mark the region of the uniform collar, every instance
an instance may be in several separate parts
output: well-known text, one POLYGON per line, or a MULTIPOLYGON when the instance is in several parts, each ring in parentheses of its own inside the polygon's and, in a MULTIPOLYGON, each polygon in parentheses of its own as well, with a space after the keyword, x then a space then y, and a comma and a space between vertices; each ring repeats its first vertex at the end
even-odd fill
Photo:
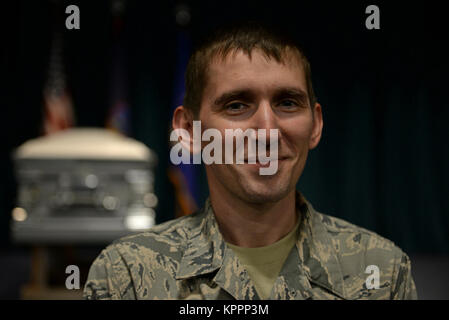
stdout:
POLYGON ((204 208, 192 215, 192 224, 184 232, 188 237, 187 244, 176 275, 176 279, 184 279, 201 275, 212 272, 221 267, 224 259, 224 254, 227 248, 220 232, 211 206, 210 199, 206 199, 204 208))
POLYGON ((297 192, 297 207, 303 216, 300 227, 300 233, 296 245, 298 252, 299 263, 309 281, 330 291, 341 298, 345 298, 346 296, 344 287, 343 276, 341 268, 340 259, 334 246, 329 236, 328 230, 323 222, 324 218, 320 213, 316 212, 312 205, 306 200, 300 192, 297 192))
MULTIPOLYGON (((342 274, 337 253, 330 239, 325 226, 322 221, 322 216, 314 210, 310 203, 303 197, 301 193, 297 191, 296 202, 302 218, 295 250, 290 253, 276 281, 272 294, 272 298, 297 299, 313 298, 313 293, 310 282, 322 287, 341 298, 345 297, 342 274)), ((209 198, 205 204, 204 208, 192 216, 192 223, 185 234, 190 235, 176 275, 176 279, 185 279, 204 275, 218 271, 214 276, 214 281, 236 299, 250 299, 259 298, 244 268, 237 259, 232 250, 227 247, 218 227, 209 198)))

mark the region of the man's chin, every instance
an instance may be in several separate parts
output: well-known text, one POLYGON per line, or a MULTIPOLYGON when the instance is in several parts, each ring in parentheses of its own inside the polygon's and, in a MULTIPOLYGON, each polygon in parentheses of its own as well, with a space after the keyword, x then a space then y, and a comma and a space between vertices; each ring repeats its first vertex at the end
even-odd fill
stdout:
POLYGON ((278 169, 276 173, 272 175, 260 175, 259 169, 257 166, 245 164, 246 165, 234 165, 231 167, 233 172, 234 182, 231 184, 234 186, 228 185, 228 190, 243 201, 256 204, 269 203, 278 202, 287 196, 291 190, 295 188, 296 183, 292 179, 293 170, 284 162, 278 169))
POLYGON ((277 202, 281 200, 288 195, 289 191, 290 191, 288 185, 282 185, 262 183, 255 183, 251 181, 245 181, 242 186, 243 191, 240 197, 244 200, 250 203, 270 203, 277 202))

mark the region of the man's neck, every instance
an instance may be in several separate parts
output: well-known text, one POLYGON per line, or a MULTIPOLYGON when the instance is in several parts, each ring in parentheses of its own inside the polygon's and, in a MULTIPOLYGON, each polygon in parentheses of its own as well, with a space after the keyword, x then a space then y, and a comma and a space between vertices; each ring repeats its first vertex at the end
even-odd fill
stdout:
POLYGON ((297 217, 295 205, 295 190, 292 190, 288 195, 279 201, 274 203, 254 204, 246 202, 226 192, 218 194, 212 191, 210 195, 211 204, 215 214, 216 219, 223 237, 225 241, 238 246, 245 247, 260 247, 272 244, 279 240, 290 232, 297 222, 297 217))

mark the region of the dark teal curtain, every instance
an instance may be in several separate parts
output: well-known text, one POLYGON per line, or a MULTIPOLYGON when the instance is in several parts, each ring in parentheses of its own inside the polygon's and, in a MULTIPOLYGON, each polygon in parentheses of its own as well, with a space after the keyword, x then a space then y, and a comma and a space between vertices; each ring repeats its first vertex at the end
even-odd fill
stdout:
POLYGON ((397 7, 381 4, 381 30, 375 31, 364 30, 359 21, 352 21, 351 17, 357 16, 353 6, 347 13, 349 19, 345 22, 337 21, 346 15, 339 10, 322 17, 331 21, 335 28, 321 33, 321 41, 312 40, 310 56, 318 99, 323 104, 324 118, 324 130, 321 143, 317 149, 312 151, 304 174, 297 185, 320 211, 337 216, 374 231, 392 240, 408 253, 423 252, 449 252, 449 240, 448 165, 449 161, 448 138, 449 102, 447 93, 449 65, 446 44, 449 39, 447 28, 443 27, 438 7, 403 5, 397 7))

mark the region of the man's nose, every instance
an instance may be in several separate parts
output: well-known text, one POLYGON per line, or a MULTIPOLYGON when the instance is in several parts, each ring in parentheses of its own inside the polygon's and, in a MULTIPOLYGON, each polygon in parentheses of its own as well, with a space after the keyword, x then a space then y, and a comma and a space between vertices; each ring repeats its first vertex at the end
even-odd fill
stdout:
POLYGON ((272 108, 270 103, 267 101, 262 101, 259 105, 257 110, 253 117, 253 121, 254 129, 266 129, 267 139, 270 135, 270 129, 279 129, 279 125, 277 116, 272 108))

